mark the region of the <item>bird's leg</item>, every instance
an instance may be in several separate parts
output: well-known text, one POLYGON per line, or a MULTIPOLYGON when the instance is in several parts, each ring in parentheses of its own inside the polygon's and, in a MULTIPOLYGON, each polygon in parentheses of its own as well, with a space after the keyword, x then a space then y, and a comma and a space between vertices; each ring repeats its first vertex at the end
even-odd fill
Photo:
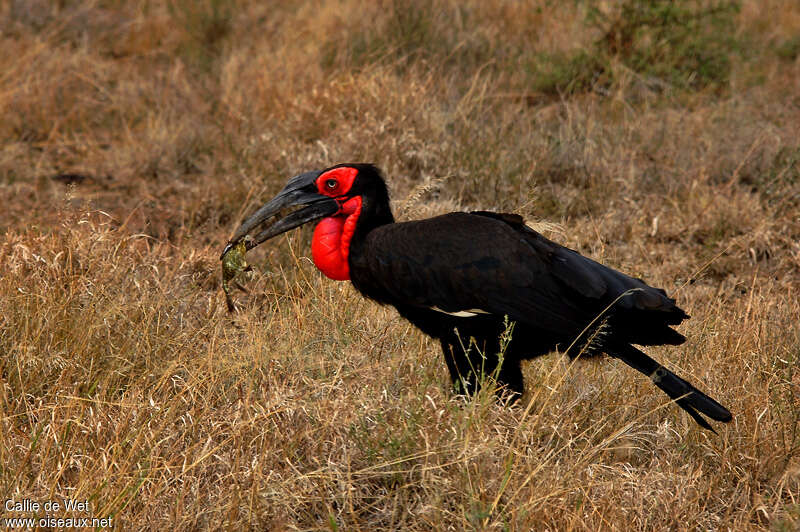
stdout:
POLYGON ((472 395, 477 391, 478 387, 472 367, 466 354, 459 342, 451 342, 442 337, 441 344, 443 353, 455 391, 459 394, 472 395))
POLYGON ((519 360, 505 358, 502 362, 497 378, 498 384, 504 387, 498 390, 499 393, 505 391, 511 394, 513 402, 520 398, 524 391, 524 387, 523 376, 519 360))
POLYGON ((462 393, 466 395, 473 395, 477 393, 486 379, 494 379, 499 387, 497 391, 498 395, 505 391, 510 392, 516 396, 522 395, 523 389, 523 378, 519 360, 502 360, 498 355, 499 346, 498 342, 471 338, 467 344, 456 334, 451 334, 441 339, 441 345, 450 376, 457 393, 462 393))
POLYGON ((497 338, 497 346, 499 370, 496 376, 498 383, 503 387, 497 390, 500 395, 504 391, 510 394, 511 401, 514 402, 521 397, 524 391, 524 384, 521 366, 521 361, 519 357, 515 355, 515 350, 513 342, 513 334, 516 324, 506 315, 503 321, 503 331, 497 338))
POLYGON ((474 395, 480 390, 482 382, 487 376, 491 376, 497 366, 496 356, 487 356, 484 342, 479 346, 475 338, 462 339, 456 330, 454 330, 441 340, 443 352, 450 372, 451 378, 457 393, 462 393, 466 395, 474 395))

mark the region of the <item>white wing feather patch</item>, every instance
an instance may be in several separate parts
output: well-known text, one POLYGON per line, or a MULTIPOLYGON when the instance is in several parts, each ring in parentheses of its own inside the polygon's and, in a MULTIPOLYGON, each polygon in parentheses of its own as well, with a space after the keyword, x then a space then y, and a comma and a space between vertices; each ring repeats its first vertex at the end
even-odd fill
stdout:
POLYGON ((458 317, 473 317, 479 314, 488 314, 490 313, 480 309, 470 309, 459 311, 453 312, 449 312, 441 309, 435 306, 431 307, 431 311, 432 310, 453 316, 458 317))

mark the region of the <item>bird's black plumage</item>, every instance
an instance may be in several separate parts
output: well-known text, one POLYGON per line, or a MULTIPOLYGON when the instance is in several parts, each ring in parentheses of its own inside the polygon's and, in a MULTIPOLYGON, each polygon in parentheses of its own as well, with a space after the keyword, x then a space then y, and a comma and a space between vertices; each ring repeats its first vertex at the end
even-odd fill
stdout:
POLYGON ((645 374, 703 427, 712 429, 700 413, 718 421, 729 421, 731 416, 727 409, 631 345, 682 344, 686 338, 671 328, 689 317, 665 292, 583 256, 548 239, 525 225, 519 215, 488 212, 457 212, 419 221, 393 223, 386 186, 378 169, 370 165, 339 165, 356 168, 359 172, 346 197, 360 196, 362 205, 348 251, 349 274, 354 287, 365 296, 380 303, 393 305, 399 313, 427 334, 439 340, 452 380, 467 392, 474 392, 479 384, 478 374, 496 372, 498 383, 517 395, 524 391, 520 362, 557 349, 571 356, 604 352, 645 374), (501 338, 509 321, 514 323, 511 341, 507 340, 500 365, 501 338))

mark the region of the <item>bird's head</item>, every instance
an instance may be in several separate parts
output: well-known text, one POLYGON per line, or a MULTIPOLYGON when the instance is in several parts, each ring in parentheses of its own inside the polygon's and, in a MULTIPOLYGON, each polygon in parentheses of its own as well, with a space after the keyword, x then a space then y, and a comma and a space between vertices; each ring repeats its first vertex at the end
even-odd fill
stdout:
POLYGON ((357 205, 359 213, 365 212, 379 215, 382 219, 389 218, 382 223, 392 222, 387 189, 379 169, 371 164, 356 163, 358 164, 341 164, 322 170, 303 173, 290 179, 284 188, 277 195, 244 221, 236 231, 223 252, 223 256, 234 245, 249 235, 250 232, 277 216, 277 220, 246 241, 246 248, 250 249, 278 235, 310 222, 329 217, 345 217, 352 215, 357 205), (280 216, 294 207, 302 207, 288 214, 280 216))

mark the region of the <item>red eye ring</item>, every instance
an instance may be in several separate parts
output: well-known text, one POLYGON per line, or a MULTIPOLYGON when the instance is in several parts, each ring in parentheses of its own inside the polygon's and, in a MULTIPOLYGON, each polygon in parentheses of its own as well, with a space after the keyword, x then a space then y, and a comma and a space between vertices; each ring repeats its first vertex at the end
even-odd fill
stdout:
POLYGON ((338 181, 335 179, 326 179, 325 184, 326 188, 330 190, 335 190, 338 186, 338 181))

